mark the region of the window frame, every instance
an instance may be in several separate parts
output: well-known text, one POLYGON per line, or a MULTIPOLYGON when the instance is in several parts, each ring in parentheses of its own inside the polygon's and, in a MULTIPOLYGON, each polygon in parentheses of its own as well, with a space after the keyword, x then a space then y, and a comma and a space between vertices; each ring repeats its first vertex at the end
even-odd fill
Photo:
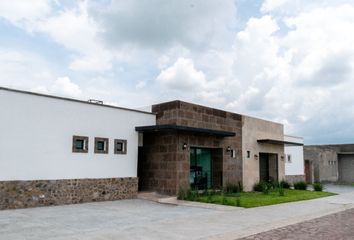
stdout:
POLYGON ((88 153, 89 138, 86 136, 82 136, 74 135, 72 139, 72 152, 75 153, 88 153), (82 140, 83 142, 83 149, 77 149, 76 146, 76 141, 78 140, 82 140))
POLYGON ((292 163, 292 155, 291 154, 287 154, 286 157, 287 157, 286 162, 288 163, 292 163))
POLYGON ((96 137, 95 136, 94 143, 94 153, 97 154, 108 154, 109 150, 109 140, 108 138, 96 137), (99 150, 98 147, 98 142, 104 142, 104 150, 99 150))
POLYGON ((127 140, 121 139, 114 139, 114 154, 127 154, 127 140), (122 151, 118 151, 117 149, 117 145, 118 143, 122 143, 123 144, 123 148, 122 151))

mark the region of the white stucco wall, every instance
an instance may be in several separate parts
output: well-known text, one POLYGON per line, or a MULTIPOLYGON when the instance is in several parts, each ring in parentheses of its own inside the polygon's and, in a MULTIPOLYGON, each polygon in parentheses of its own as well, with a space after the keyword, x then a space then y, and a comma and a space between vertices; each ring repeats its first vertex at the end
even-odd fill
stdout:
POLYGON ((136 126, 155 125, 155 116, 151 114, 71 101, 4 90, 0 88, 0 180, 23 180, 48 179, 94 178, 127 177, 136 177, 137 171, 138 134, 135 130, 136 126), (89 136, 89 148, 88 153, 72 153, 72 139, 73 135, 89 136), (109 154, 94 154, 94 141, 95 137, 109 138, 109 154), (114 139, 127 139, 127 155, 114 154, 114 139))
MULTIPOLYGON (((284 149, 285 157, 285 175, 304 175, 304 165, 303 150, 303 146, 291 146, 285 145, 284 149), (288 159, 288 155, 291 155, 291 161, 289 164, 288 159)), ((284 135, 284 141, 294 142, 299 143, 303 143, 303 138, 299 137, 284 135)))

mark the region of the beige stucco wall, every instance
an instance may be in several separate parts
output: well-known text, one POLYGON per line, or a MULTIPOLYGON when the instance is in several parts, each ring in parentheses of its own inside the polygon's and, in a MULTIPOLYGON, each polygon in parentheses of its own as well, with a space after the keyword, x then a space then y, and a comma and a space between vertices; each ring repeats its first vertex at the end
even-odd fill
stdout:
POLYGON ((254 184, 259 181, 259 152, 269 153, 273 153, 278 155, 278 172, 279 180, 284 179, 285 173, 285 167, 284 158, 280 158, 284 155, 284 145, 266 144, 261 144, 256 141, 259 139, 270 139, 283 140, 283 125, 278 123, 268 121, 250 117, 246 116, 242 116, 242 148, 243 170, 243 184, 246 191, 251 191, 254 184), (250 151, 250 158, 247 157, 247 151, 250 151))

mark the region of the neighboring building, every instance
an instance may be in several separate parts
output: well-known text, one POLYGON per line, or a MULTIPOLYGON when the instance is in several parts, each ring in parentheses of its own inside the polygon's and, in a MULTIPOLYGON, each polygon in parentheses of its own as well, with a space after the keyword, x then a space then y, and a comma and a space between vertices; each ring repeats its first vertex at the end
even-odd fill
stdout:
POLYGON ((138 185, 137 171, 138 143, 138 133, 134 130, 137 125, 155 125, 156 118, 154 114, 150 113, 63 98, 8 89, 0 88, 0 107, 1 111, 0 130, 0 209, 38 206, 121 199, 136 197, 138 185))
POLYGON ((105 105, 100 102, 88 102, 4 88, 0 88, 0 107, 1 111, 0 126, 0 209, 64 204, 132 198, 136 197, 138 190, 150 190, 175 195, 181 188, 198 187, 220 188, 228 184, 242 184, 246 191, 252 190, 253 185, 259 181, 275 181, 285 179, 284 144, 302 146, 297 140, 284 140, 283 125, 277 123, 180 101, 173 101, 152 106, 153 113, 105 105))
POLYGON ((302 145, 292 145, 294 144, 289 145, 285 144, 285 178, 288 182, 292 183, 300 181, 305 181, 304 166, 303 140, 303 138, 302 137, 298 137, 286 135, 284 137, 284 141, 293 143, 294 142, 302 145))
MULTIPOLYGON (((246 191, 252 190, 253 185, 259 181, 274 181, 284 179, 285 168, 284 155, 283 124, 276 123, 207 107, 180 101, 173 101, 152 106, 152 111, 157 114, 157 125, 145 126, 137 126, 137 131, 143 133, 144 145, 140 152, 139 161, 140 190, 152 190, 169 194, 176 194, 181 188, 196 187, 221 187, 228 183, 236 184, 240 182, 244 187, 246 191)), ((286 144, 303 145, 296 142, 286 144)))
POLYGON ((309 165, 309 171, 305 171, 306 175, 306 179, 310 182, 339 182, 350 183, 354 182, 354 144, 338 144, 336 145, 310 145, 304 147, 304 151, 305 167, 309 165))

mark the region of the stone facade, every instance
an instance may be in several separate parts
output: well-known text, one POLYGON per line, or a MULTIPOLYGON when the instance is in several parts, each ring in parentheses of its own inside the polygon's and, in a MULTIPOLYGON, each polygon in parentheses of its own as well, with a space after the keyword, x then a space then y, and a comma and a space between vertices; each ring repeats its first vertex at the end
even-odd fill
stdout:
POLYGON ((43 206, 58 205, 71 204, 100 201, 108 201, 124 199, 136 198, 138 189, 138 178, 106 178, 104 179, 76 179, 54 180, 15 181, 0 181, 0 210, 43 206))
POLYGON ((218 185, 224 185, 228 182, 237 183, 242 182, 241 125, 241 115, 211 108, 179 101, 173 101, 152 106, 152 111, 157 114, 157 125, 175 125, 224 131, 234 132, 236 136, 230 137, 224 137, 180 131, 175 131, 144 133, 143 140, 144 144, 143 151, 144 156, 139 163, 139 168, 143 169, 140 176, 142 190, 153 190, 169 194, 176 194, 180 188, 189 187, 190 161, 190 147, 210 148, 213 156, 213 163, 215 167, 213 177, 213 185, 218 184, 218 178, 223 181, 218 185), (225 152, 228 146, 236 152, 235 157, 231 156, 230 152, 225 152), (183 149, 183 144, 187 144, 187 148, 183 149))
POLYGON ((286 175, 285 178, 285 180, 291 184, 292 184, 296 182, 303 181, 305 181, 305 175, 286 175))

